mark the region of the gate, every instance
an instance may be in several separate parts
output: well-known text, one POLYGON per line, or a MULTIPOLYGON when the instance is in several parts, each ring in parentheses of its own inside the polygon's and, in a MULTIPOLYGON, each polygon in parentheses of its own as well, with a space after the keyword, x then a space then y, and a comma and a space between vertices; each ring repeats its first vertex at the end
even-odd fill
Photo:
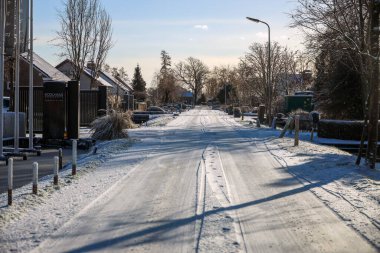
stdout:
POLYGON ((98 101, 98 91, 96 90, 81 90, 80 93, 80 125, 83 126, 89 126, 92 121, 95 120, 98 114, 98 108, 99 110, 98 101))
MULTIPOLYGON (((42 133, 43 127, 43 87, 34 87, 33 92, 34 99, 33 100, 33 128, 35 132, 42 133)), ((20 87, 20 98, 19 111, 22 112, 26 113, 27 123, 27 129, 29 129, 28 123, 29 111, 29 87, 20 87)), ((11 104, 12 105, 14 105, 14 101, 12 101, 11 104)), ((12 106, 12 110, 13 110, 13 106, 12 106)))
MULTIPOLYGON (((98 110, 101 109, 99 103, 100 99, 103 101, 105 98, 99 96, 99 90, 80 90, 80 126, 89 126, 91 122, 97 118, 98 114, 98 110)), ((33 89, 34 98, 33 107, 33 128, 36 133, 42 133, 43 129, 43 87, 37 86, 33 89)), ((28 124, 29 92, 29 87, 25 86, 20 86, 20 95, 19 99, 20 103, 19 110, 21 112, 25 112, 27 119, 27 124, 28 124)), ((10 110, 14 111, 14 101, 12 95, 11 97, 10 110)))

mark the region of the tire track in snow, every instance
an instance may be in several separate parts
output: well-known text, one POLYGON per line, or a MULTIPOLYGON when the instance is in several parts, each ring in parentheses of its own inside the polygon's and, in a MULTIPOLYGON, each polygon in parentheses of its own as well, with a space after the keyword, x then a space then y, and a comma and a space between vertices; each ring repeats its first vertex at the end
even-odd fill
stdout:
POLYGON ((195 252, 200 252, 200 244, 205 215, 206 202, 206 178, 204 156, 204 151, 203 151, 201 160, 200 160, 196 174, 197 179, 196 192, 196 200, 195 215, 201 219, 196 219, 195 230, 195 252))
POLYGON ((246 248, 239 220, 234 211, 226 211, 232 204, 228 185, 221 161, 219 152, 216 146, 211 144, 215 139, 215 135, 208 126, 215 121, 214 117, 208 113, 200 115, 199 120, 201 131, 205 134, 206 143, 209 143, 203 152, 197 173, 198 182, 197 193, 198 198, 196 212, 197 217, 196 230, 196 241, 195 252, 246 252, 246 248))

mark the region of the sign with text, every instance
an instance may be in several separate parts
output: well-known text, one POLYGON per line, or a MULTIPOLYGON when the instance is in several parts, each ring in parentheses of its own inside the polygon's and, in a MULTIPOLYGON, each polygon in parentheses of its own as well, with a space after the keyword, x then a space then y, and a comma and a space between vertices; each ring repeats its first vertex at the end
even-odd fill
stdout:
POLYGON ((44 87, 43 96, 44 100, 43 105, 43 139, 63 139, 65 130, 66 122, 65 123, 66 109, 65 102, 66 82, 48 81, 44 83, 44 87))

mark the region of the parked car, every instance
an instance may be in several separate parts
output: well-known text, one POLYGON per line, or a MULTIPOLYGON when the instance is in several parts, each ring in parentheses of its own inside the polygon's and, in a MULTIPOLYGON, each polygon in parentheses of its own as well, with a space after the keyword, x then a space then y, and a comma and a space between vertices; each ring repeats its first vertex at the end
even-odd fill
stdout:
POLYGON ((152 106, 148 107, 147 111, 159 111, 164 112, 166 111, 162 108, 157 106, 152 106))

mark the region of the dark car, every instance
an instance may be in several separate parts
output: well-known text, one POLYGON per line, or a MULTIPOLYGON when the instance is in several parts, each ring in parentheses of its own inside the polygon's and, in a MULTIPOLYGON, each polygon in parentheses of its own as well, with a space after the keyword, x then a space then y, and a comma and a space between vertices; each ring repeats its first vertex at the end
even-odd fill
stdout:
POLYGON ((151 114, 162 114, 167 113, 163 108, 156 106, 150 106, 149 108, 148 106, 147 112, 149 112, 151 114))

